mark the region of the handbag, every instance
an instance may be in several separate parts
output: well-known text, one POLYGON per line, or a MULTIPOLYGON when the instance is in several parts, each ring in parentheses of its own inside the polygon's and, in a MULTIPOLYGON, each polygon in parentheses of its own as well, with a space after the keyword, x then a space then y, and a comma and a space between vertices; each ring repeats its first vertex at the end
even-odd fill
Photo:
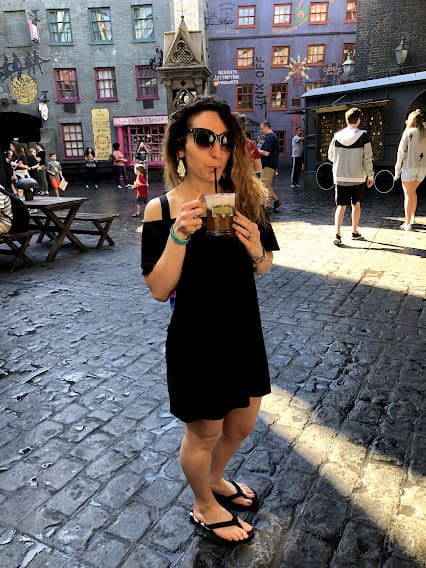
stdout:
POLYGON ((59 185, 59 189, 62 189, 60 190, 65 191, 67 189, 68 183, 63 177, 60 181, 59 185))

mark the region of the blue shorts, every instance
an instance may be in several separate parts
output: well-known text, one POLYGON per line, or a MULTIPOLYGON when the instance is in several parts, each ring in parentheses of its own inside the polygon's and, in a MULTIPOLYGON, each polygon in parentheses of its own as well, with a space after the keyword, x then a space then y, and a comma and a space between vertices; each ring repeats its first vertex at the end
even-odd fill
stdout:
POLYGON ((362 201, 364 197, 366 188, 366 183, 350 186, 342 186, 336 185, 335 190, 335 201, 336 205, 342 205, 346 206, 351 204, 354 205, 357 203, 362 201))
POLYGON ((147 197, 137 197, 136 199, 136 203, 140 205, 148 203, 147 202, 147 197))

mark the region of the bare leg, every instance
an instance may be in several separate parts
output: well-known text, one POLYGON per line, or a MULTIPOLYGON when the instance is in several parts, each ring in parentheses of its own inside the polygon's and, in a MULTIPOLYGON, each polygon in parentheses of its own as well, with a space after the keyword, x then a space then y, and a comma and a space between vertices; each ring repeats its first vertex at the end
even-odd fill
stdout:
POLYGON ((340 235, 341 228, 343 221, 346 209, 346 205, 337 205, 335 213, 335 231, 336 235, 340 235))
POLYGON ((352 232, 357 234, 358 230, 358 226, 360 218, 361 212, 361 206, 360 202, 356 202, 358 203, 352 204, 352 232))
MULTIPOLYGON (((223 475, 226 465, 238 449, 246 437, 252 432, 261 403, 261 397, 251 398, 250 407, 234 409, 225 417, 223 426, 212 452, 211 477, 211 486, 214 491, 223 495, 231 495, 235 493, 235 489, 233 485, 223 479, 223 475)), ((249 497, 255 497, 254 492, 245 484, 239 483, 244 493, 249 497)), ((241 497, 235 500, 235 503, 247 506, 251 505, 251 500, 241 497)))
POLYGON ((405 222, 407 225, 412 224, 414 220, 417 207, 417 195, 416 191, 420 181, 415 181, 404 181, 402 184, 404 192, 404 202, 405 218, 405 222))
MULTIPOLYGON (((198 520, 208 524, 231 520, 232 516, 228 511, 217 502, 213 495, 210 483, 210 476, 212 460, 212 451, 221 433, 224 421, 200 420, 185 424, 186 426, 180 452, 182 468, 194 494, 194 514, 198 520)), ((217 536, 231 541, 236 540, 245 540, 252 529, 251 525, 239 519, 243 528, 235 526, 213 529, 217 536)))

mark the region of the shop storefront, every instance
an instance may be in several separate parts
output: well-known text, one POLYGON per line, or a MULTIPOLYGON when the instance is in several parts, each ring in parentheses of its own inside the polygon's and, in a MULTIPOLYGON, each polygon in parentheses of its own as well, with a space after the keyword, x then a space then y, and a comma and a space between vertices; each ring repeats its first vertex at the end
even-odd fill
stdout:
POLYGON ((128 159, 131 167, 136 161, 136 153, 139 143, 143 140, 148 152, 148 166, 152 168, 163 168, 163 161, 161 149, 167 125, 168 119, 168 115, 159 115, 157 116, 143 116, 117 117, 113 118, 113 125, 116 129, 117 135, 117 140, 120 144, 122 150, 128 159))

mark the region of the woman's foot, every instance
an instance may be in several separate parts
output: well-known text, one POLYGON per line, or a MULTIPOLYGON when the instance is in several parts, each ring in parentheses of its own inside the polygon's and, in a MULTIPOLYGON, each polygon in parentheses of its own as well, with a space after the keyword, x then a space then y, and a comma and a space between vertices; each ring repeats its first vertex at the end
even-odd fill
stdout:
POLYGON ((219 539, 231 543, 246 542, 252 538, 253 534, 253 526, 237 517, 222 507, 216 507, 203 513, 195 507, 191 517, 191 521, 210 532, 219 539), (222 527, 214 528, 211 526, 222 523, 226 525, 222 527))
POLYGON ((257 510, 258 506, 258 498, 256 492, 244 483, 239 483, 232 481, 221 480, 223 481, 212 489, 213 493, 216 499, 221 505, 241 511, 248 510, 257 510))

